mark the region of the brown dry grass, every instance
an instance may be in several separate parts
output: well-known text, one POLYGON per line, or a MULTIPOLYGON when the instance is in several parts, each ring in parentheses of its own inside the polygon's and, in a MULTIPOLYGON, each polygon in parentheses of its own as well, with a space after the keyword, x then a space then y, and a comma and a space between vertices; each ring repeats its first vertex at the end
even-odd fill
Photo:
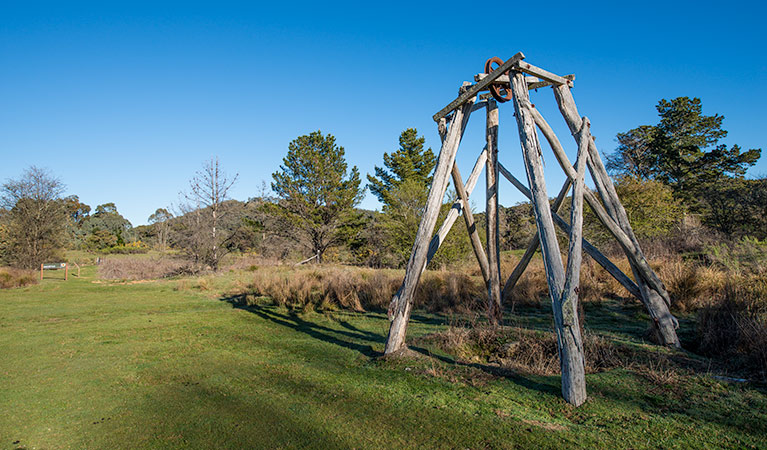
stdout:
POLYGON ((113 258, 103 259, 98 268, 98 273, 101 278, 106 279, 131 280, 146 280, 164 278, 180 275, 187 275, 199 273, 200 269, 187 260, 167 257, 153 258, 142 258, 125 257, 121 258, 113 258))
MULTIPOLYGON (((375 269, 334 265, 297 267, 277 265, 272 261, 256 257, 238 259, 230 268, 255 272, 248 288, 256 296, 270 297, 278 304, 294 307, 317 306, 362 309, 385 309, 405 275, 401 270, 375 269)), ((479 269, 471 261, 447 271, 428 271, 423 275, 416 294, 416 306, 432 312, 461 312, 476 311, 482 308, 486 299, 479 269)), ((683 260, 679 257, 666 256, 650 262, 669 289, 674 310, 682 312, 696 310, 710 304, 723 287, 727 276, 722 270, 683 260)), ((581 269, 580 290, 581 303, 599 304, 607 298, 629 298, 630 294, 613 277, 587 256, 581 269)), ((548 291, 542 260, 536 255, 516 285, 504 299, 504 304, 510 306, 536 306, 547 299, 548 291)), ((508 277, 520 258, 504 254, 501 265, 502 274, 508 277)), ((631 270, 626 258, 615 258, 614 263, 631 277, 631 270)))
MULTIPOLYGON (((599 304, 606 298, 618 296, 627 298, 629 294, 622 285, 590 258, 585 257, 581 272, 579 289, 581 302, 599 304)), ((513 306, 537 306, 548 296, 548 288, 543 263, 539 255, 536 255, 531 262, 513 289, 504 297, 504 304, 513 306)), ((501 266, 501 271, 504 276, 510 275, 519 261, 518 257, 511 255, 503 255, 501 266)), ((616 261, 616 265, 626 273, 630 273, 630 268, 628 263, 625 259, 616 261)))
POLYGON ((15 288, 39 283, 39 273, 32 270, 21 269, 6 267, 0 267, 0 289, 15 288))
MULTIPOLYGON (((517 372, 541 375, 558 375, 560 371, 556 338, 553 332, 545 332, 516 327, 493 328, 488 326, 476 326, 472 327, 452 326, 447 330, 422 337, 417 341, 423 344, 434 345, 456 357, 458 361, 469 363, 492 364, 517 372)), ((588 333, 584 334, 584 349, 586 360, 586 373, 595 373, 617 368, 631 369, 655 383, 666 385, 675 383, 679 378, 680 373, 693 369, 704 370, 701 365, 682 357, 671 358, 660 350, 651 350, 641 349, 617 343, 598 335, 588 333)))
MULTIPOLYGON (((670 296, 672 309, 679 312, 695 311, 715 303, 721 295, 727 281, 739 276, 717 267, 704 265, 696 261, 687 261, 676 255, 668 255, 650 260, 651 265, 666 286, 670 296)), ((592 259, 585 256, 580 276, 579 297, 582 303, 600 304, 605 298, 631 298, 630 293, 605 270, 592 259)), ((504 300, 505 304, 514 306, 519 305, 525 306, 538 305, 547 297, 548 291, 544 268, 540 256, 536 255, 521 278, 504 300)), ((511 274, 519 259, 514 256, 505 256, 502 262, 502 274, 511 274)), ((627 260, 623 257, 612 259, 616 266, 633 279, 631 268, 627 260)))
MULTIPOLYGON (((236 289, 235 295, 243 296, 248 303, 262 297, 268 297, 276 304, 293 308, 312 308, 327 309, 342 308, 356 310, 385 310, 402 282, 404 272, 400 270, 373 269, 356 267, 323 265, 295 267, 280 266, 272 267, 262 267, 254 271, 251 281, 242 288, 236 289)), ((481 280, 463 273, 436 271, 428 271, 423 275, 415 296, 415 306, 431 312, 469 312, 484 307, 485 292, 481 280)))
POLYGON ((666 286, 669 293, 673 309, 680 312, 694 311, 712 304, 720 293, 730 275, 723 270, 708 266, 704 266, 695 261, 686 261, 678 256, 670 256, 652 261, 652 265, 658 275, 666 286))
POLYGON ((767 276, 753 276, 739 279, 735 277, 727 281, 717 300, 700 311, 698 318, 699 351, 710 356, 725 357, 733 368, 748 370, 761 379, 767 379, 767 276))

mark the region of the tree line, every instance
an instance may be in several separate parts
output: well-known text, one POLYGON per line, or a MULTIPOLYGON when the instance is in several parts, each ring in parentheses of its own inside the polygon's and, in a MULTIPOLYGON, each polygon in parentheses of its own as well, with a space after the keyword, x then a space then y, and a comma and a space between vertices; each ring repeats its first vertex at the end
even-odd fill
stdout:
MULTIPOLYGON (((272 258, 299 260, 312 255, 319 263, 328 260, 377 267, 402 267, 407 263, 437 158, 414 127, 402 131, 397 150, 383 154, 382 166, 376 166, 364 185, 357 166, 348 166, 344 150, 333 135, 317 131, 294 138, 270 185, 246 201, 233 200, 229 194, 239 175, 227 175, 217 157, 205 162, 192 177, 177 206, 158 208, 148 219, 149 225, 134 227, 119 213, 114 203, 101 204, 92 209, 75 195, 64 197, 65 184, 52 173, 34 166, 2 185, 0 196, 0 261, 6 265, 34 268, 44 261, 63 260, 63 249, 80 249, 109 253, 145 252, 153 248, 186 256, 202 266, 218 269, 225 254, 253 252, 272 258), (368 188, 382 204, 380 213, 357 208, 368 188)), ((682 97, 658 102, 658 124, 644 125, 617 135, 618 147, 607 158, 607 166, 616 181, 616 186, 639 238, 656 239, 670 235, 685 217, 696 217, 709 229, 726 236, 767 238, 767 179, 745 179, 746 170, 758 160, 762 150, 719 144, 728 133, 722 129, 723 115, 703 116, 701 100, 682 97)), ((502 250, 525 247, 536 230, 529 202, 500 209, 502 250)), ((457 230, 450 233, 431 264, 438 267, 461 259, 471 251, 467 236, 457 230)), ((584 217, 588 236, 598 242, 601 235, 594 218, 584 217)), ((443 216, 448 213, 456 194, 449 191, 444 200, 443 216)), ((478 226, 483 227, 484 214, 477 214, 478 226)))

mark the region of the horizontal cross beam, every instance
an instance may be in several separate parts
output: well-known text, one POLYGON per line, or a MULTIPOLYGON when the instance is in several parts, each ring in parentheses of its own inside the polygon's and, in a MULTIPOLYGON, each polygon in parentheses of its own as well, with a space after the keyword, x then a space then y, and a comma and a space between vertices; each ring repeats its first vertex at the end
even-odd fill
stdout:
POLYGON ((519 60, 513 67, 513 69, 541 79, 549 82, 555 85, 566 85, 569 87, 573 87, 573 81, 567 77, 562 77, 530 64, 519 60))
POLYGON ((517 63, 524 59, 524 54, 519 52, 506 61, 481 81, 471 86, 454 100, 434 115, 433 120, 437 122, 451 112, 476 95, 483 90, 499 77, 512 68, 517 63))

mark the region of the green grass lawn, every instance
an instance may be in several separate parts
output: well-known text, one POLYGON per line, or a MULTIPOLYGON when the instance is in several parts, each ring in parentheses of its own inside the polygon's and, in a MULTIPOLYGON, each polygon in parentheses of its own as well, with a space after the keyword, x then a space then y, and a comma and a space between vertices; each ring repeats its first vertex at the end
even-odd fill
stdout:
MULTIPOLYGON (((434 349, 418 348, 423 353, 435 352, 437 357, 395 361, 378 360, 389 325, 384 313, 297 313, 271 306, 240 308, 227 301, 216 283, 211 290, 195 289, 193 281, 177 280, 127 284, 96 282, 92 266, 67 282, 51 278, 33 287, 0 291, 0 448, 404 448, 424 447, 459 448, 767 448, 767 395, 759 387, 723 383, 705 375, 689 374, 671 385, 654 382, 627 368, 587 375, 590 400, 581 408, 572 408, 559 397, 559 378, 499 373, 481 365, 459 365, 434 349)), ((607 305, 594 313, 605 332, 626 321, 641 331, 644 322, 607 305)), ((416 314, 408 332, 413 338, 447 327, 440 316, 416 314)), ((547 318, 529 313, 529 326, 546 328, 547 318)), ((638 341, 636 334, 629 332, 619 338, 638 341)), ((222 277, 223 285, 237 275, 228 274, 222 277)))

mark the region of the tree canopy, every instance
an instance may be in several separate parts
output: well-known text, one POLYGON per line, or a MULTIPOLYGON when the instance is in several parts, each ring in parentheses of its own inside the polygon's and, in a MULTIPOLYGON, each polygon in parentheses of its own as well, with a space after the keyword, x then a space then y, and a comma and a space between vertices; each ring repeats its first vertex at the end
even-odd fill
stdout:
POLYGON ((671 100, 662 99, 656 107, 660 120, 657 125, 645 125, 617 135, 619 146, 613 154, 608 156, 607 166, 613 173, 630 175, 640 179, 654 179, 669 185, 676 196, 694 204, 693 199, 705 185, 725 177, 743 177, 747 169, 757 161, 762 149, 753 149, 743 152, 738 145, 728 146, 718 142, 727 136, 727 131, 722 129, 723 115, 705 116, 702 112, 702 103, 699 98, 679 97, 671 100))
POLYGON ((420 185, 427 189, 431 182, 431 173, 436 163, 436 158, 430 147, 424 151, 425 137, 419 137, 416 128, 408 128, 402 132, 399 138, 399 149, 391 154, 383 153, 384 168, 375 166, 375 175, 367 175, 369 189, 385 206, 392 204, 392 192, 407 180, 420 185))
POLYGON ((96 206, 94 214, 88 216, 83 219, 80 228, 85 235, 86 245, 92 249, 101 250, 118 245, 123 245, 134 240, 132 224, 124 217, 119 213, 115 204, 111 202, 96 206))
POLYGON ((325 135, 320 130, 298 137, 289 144, 288 153, 278 171, 273 174, 272 189, 277 197, 277 202, 271 204, 271 209, 283 222, 282 231, 298 238, 321 260, 326 250, 348 238, 349 226, 359 221, 354 208, 362 199, 364 188, 360 188, 360 175, 356 166, 348 170, 344 148, 337 145, 335 137, 330 134, 325 135))
POLYGON ((61 197, 65 187, 61 181, 47 170, 31 166, 17 179, 8 180, 0 189, 0 205, 8 210, 3 216, 3 236, 4 258, 10 264, 18 267, 33 268, 52 259, 61 257, 60 251, 64 243, 67 219, 67 209, 61 197))

